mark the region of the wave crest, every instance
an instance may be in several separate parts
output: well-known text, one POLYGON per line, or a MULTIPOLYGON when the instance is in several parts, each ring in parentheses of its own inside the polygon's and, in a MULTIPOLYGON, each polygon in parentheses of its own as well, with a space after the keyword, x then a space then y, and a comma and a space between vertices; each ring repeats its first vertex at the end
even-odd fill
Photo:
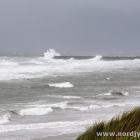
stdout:
POLYGON ((102 55, 97 55, 91 60, 96 60, 94 61, 101 60, 102 59, 102 55))
POLYGON ((61 55, 54 50, 55 49, 48 49, 50 50, 46 50, 48 51, 44 53, 43 56, 44 58, 50 60, 48 59, 52 59, 56 56, 60 56, 61 55))
POLYGON ((28 116, 37 115, 44 115, 48 114, 48 113, 53 111, 54 110, 50 107, 44 108, 46 107, 42 108, 44 107, 40 108, 42 107, 37 107, 33 108, 30 108, 18 110, 12 111, 15 113, 22 116, 25 116, 30 115, 28 116))
POLYGON ((122 91, 111 91, 109 92, 113 95, 117 95, 128 96, 130 94, 128 92, 122 91))
POLYGON ((70 83, 70 82, 67 82, 63 83, 48 83, 48 86, 52 87, 65 88, 69 88, 74 87, 73 84, 70 83))

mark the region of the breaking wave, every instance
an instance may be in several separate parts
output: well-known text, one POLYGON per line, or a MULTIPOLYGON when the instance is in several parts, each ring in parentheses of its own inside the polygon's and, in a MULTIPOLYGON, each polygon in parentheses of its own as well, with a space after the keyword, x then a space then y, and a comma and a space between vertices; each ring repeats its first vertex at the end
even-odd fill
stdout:
POLYGON ((9 114, 3 114, 5 115, 1 115, 0 118, 0 124, 4 124, 9 122, 11 117, 11 115, 9 114))
POLYGON ((92 110, 96 109, 105 108, 114 107, 125 106, 125 104, 116 104, 118 103, 110 104, 99 105, 93 104, 92 106, 92 104, 88 106, 70 106, 67 101, 63 101, 65 102, 62 102, 54 104, 42 104, 38 105, 40 104, 31 105, 29 106, 33 106, 38 108, 47 107, 51 107, 52 109, 56 109, 71 110, 75 110, 79 111, 92 110))
MULTIPOLYGON (((92 57, 86 57, 86 60, 83 56, 79 56, 77 59, 76 56, 72 58, 65 56, 61 56, 55 50, 51 49, 44 53, 43 57, 37 57, 39 56, 31 57, 33 56, 25 57, 27 56, 12 57, 8 57, 0 60, 0 68, 1 66, 0 73, 1 73, 0 77, 0 81, 10 80, 31 79, 46 77, 52 77, 63 76, 79 74, 94 72, 106 72, 119 71, 138 70, 140 67, 140 59, 135 60, 131 60, 125 59, 126 60, 117 59, 117 57, 114 59, 105 58, 100 55, 95 56, 94 58, 92 57), (52 59, 56 56, 60 56, 54 59, 52 59)), ((52 86, 62 88, 73 87, 73 85, 67 82, 65 83, 50 83, 48 84, 51 88, 52 86)), ((113 79, 109 77, 108 76, 107 80, 110 81, 113 79)))
POLYGON ((105 105, 96 105, 82 106, 68 106, 64 109, 71 109, 79 111, 93 110, 96 109, 104 108, 108 108, 112 107, 110 108, 115 107, 125 106, 125 104, 107 104, 105 105))
POLYGON ((65 88, 69 88, 74 87, 73 84, 70 83, 70 82, 67 82, 63 83, 48 83, 48 86, 52 87, 65 88))
POLYGON ((45 115, 53 111, 54 110, 50 107, 44 108, 46 107, 36 107, 34 108, 30 108, 18 110, 12 111, 15 113, 22 116, 25 116, 30 115, 28 116, 35 115, 45 115))
POLYGON ((69 102, 65 101, 63 102, 52 104, 38 104, 30 105, 28 106, 33 106, 38 108, 39 107, 40 108, 45 107, 58 108, 65 109, 68 103, 69 102))
POLYGON ((48 51, 44 53, 43 56, 44 58, 48 60, 54 58, 56 56, 60 56, 59 52, 58 54, 54 49, 48 49, 50 50, 46 50, 48 51))
POLYGON ((46 95, 46 96, 54 98, 58 98, 71 99, 80 99, 82 97, 78 96, 69 96, 57 95, 46 95))
POLYGON ((100 60, 102 59, 102 56, 100 55, 95 56, 92 60, 97 60, 95 61, 100 60))

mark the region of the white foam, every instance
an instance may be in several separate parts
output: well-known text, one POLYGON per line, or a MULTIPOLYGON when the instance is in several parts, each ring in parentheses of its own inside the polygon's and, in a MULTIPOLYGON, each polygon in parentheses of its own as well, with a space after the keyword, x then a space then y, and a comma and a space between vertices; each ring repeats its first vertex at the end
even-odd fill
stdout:
POLYGON ((54 104, 49 105, 47 105, 52 107, 55 108, 59 108, 63 109, 67 106, 68 102, 67 101, 63 101, 65 102, 62 102, 54 104))
POLYGON ((30 115, 30 116, 33 115, 44 115, 48 114, 48 113, 53 111, 54 110, 50 107, 44 108, 46 107, 42 108, 44 107, 38 107, 34 108, 30 108, 13 111, 19 115, 23 116, 30 115))
POLYGON ((66 128, 64 129, 72 128, 78 126, 78 127, 85 126, 93 124, 93 121, 95 120, 91 120, 89 121, 73 121, 57 122, 41 123, 32 124, 22 125, 6 125, 0 126, 0 133, 5 132, 9 132, 23 130, 29 130, 44 129, 48 129, 46 128, 53 129, 59 129, 63 128, 61 129, 66 128))
POLYGON ((45 64, 44 62, 36 60, 32 60, 28 62, 36 64, 40 65, 45 64))
POLYGON ((48 60, 54 58, 56 56, 60 56, 60 54, 59 53, 55 53, 57 52, 53 49, 48 49, 50 50, 46 50, 48 51, 44 53, 44 58, 48 60))
POLYGON ((78 96, 62 96, 62 98, 69 99, 78 99, 82 97, 78 96))
POLYGON ((66 108, 73 109, 79 111, 83 111, 97 109, 102 108, 100 106, 96 105, 90 105, 88 106, 80 106, 72 107, 68 107, 66 108))
POLYGON ((100 60, 102 59, 102 56, 100 55, 95 56, 92 60, 97 60, 95 61, 100 60))
POLYGON ((109 81, 112 79, 109 78, 105 78, 109 81))
POLYGON ((54 98, 58 98, 71 99, 80 99, 82 97, 78 96, 69 96, 57 95, 46 95, 46 96, 54 98))
POLYGON ((63 109, 71 109, 75 110, 80 111, 93 110, 102 108, 106 108, 119 107, 125 106, 125 104, 121 104, 113 103, 115 104, 110 104, 100 105, 96 105, 82 106, 67 106, 63 109))
MULTIPOLYGON (((0 60, 0 81, 5 80, 20 80, 25 79, 40 78, 45 77, 64 76, 84 73, 95 72, 109 72, 113 71, 118 72, 116 71, 122 72, 120 71, 136 70, 140 68, 140 60, 121 60, 111 61, 101 60, 102 56, 98 55, 91 59, 78 60, 72 59, 67 60, 61 59, 51 59, 55 56, 60 56, 60 54, 55 52, 55 50, 51 49, 44 53, 44 57, 39 57, 41 58, 35 57, 29 57, 24 59, 19 57, 15 57, 13 58, 9 57, 0 60)), ((55 84, 60 84, 61 83, 57 83, 55 84)), ((66 87, 67 86, 62 86, 62 87, 66 87)), ((62 85, 57 85, 59 86, 61 86, 62 85)), ((52 86, 58 86, 55 85, 52 86)))
POLYGON ((9 114, 5 114, 1 116, 0 117, 0 124, 4 124, 9 122, 11 117, 11 115, 9 114))
POLYGON ((81 111, 91 110, 103 108, 117 107, 121 106, 125 106, 125 104, 121 104, 115 103, 114 104, 110 103, 102 105, 103 104, 96 105, 98 104, 93 104, 85 106, 70 106, 67 101, 62 102, 53 104, 34 104, 28 105, 28 107, 31 106, 37 108, 43 108, 50 107, 54 109, 58 109, 69 110, 67 109, 81 111))
POLYGON ((123 92, 121 93, 125 96, 128 96, 130 94, 127 92, 123 92))
POLYGON ((113 94, 109 93, 111 92, 107 93, 96 95, 99 96, 105 96, 103 95, 108 96, 112 95, 113 94))
POLYGON ((47 84, 51 87, 53 87, 66 88, 68 88, 74 87, 73 84, 69 83, 71 82, 66 82, 64 83, 51 83, 53 84, 49 83, 47 84))
POLYGON ((68 103, 69 102, 65 101, 63 102, 52 104, 40 104, 28 105, 29 106, 40 107, 38 108, 42 107, 46 107, 57 108, 65 109, 68 103))
POLYGON ((0 66, 15 66, 20 65, 18 63, 6 60, 2 59, 4 60, 0 61, 0 66))

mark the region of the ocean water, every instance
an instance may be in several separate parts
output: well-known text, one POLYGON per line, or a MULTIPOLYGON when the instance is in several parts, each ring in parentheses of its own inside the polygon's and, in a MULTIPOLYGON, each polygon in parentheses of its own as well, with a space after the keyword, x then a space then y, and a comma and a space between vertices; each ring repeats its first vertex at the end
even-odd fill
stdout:
POLYGON ((127 110, 139 105, 140 95, 140 57, 105 57, 100 55, 94 56, 62 56, 54 50, 46 51, 43 56, 35 55, 18 54, 8 55, 1 55, 0 58, 0 139, 5 140, 33 140, 37 138, 54 139, 60 138, 64 139, 63 136, 77 134, 84 132, 87 128, 95 122, 103 120, 107 120, 118 114, 120 114, 125 110, 127 110))

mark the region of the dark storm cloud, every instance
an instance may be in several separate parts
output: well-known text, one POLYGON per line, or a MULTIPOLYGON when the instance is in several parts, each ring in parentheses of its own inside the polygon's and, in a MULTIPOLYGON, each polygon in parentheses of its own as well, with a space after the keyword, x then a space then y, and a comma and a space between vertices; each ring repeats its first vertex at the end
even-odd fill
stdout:
POLYGON ((12 0, 0 0, 0 46, 1 52, 12 52, 16 51, 21 52, 43 52, 49 48, 53 48, 60 52, 78 52, 89 53, 87 52, 96 53, 101 53, 124 52, 136 52, 140 51, 140 46, 139 48, 140 40, 140 1, 138 0, 76 0, 12 0))

